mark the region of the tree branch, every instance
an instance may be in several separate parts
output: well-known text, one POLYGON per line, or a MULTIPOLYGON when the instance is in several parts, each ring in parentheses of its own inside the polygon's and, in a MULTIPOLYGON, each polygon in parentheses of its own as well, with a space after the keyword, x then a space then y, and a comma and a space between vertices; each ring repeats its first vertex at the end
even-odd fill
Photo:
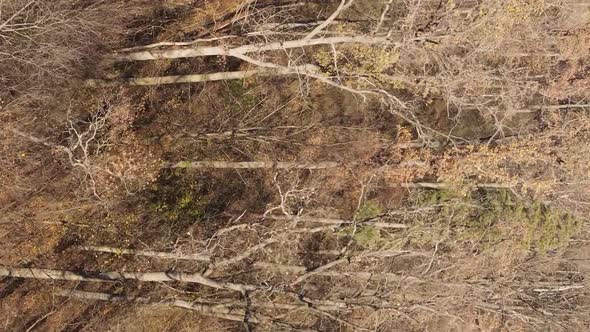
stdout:
POLYGON ((303 40, 305 41, 309 40, 315 36, 327 27, 334 20, 339 16, 341 12, 351 6, 354 1, 355 0, 341 0, 340 4, 330 17, 329 17, 322 23, 313 30, 306 36, 305 36, 303 40))

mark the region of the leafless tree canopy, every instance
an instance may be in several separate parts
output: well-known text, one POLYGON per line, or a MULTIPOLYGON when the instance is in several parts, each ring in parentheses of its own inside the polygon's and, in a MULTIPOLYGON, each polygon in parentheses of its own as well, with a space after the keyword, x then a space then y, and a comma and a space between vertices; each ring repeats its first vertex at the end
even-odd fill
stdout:
POLYGON ((112 25, 116 22, 109 17, 108 12, 99 3, 90 5, 78 4, 69 1, 7 0, 0 3, 0 65, 3 102, 6 104, 18 98, 24 102, 30 102, 38 98, 47 98, 44 89, 49 89, 54 84, 62 84, 73 78, 83 74, 84 67, 96 62, 97 52, 106 49, 112 42, 107 39, 116 35, 120 28, 112 25))

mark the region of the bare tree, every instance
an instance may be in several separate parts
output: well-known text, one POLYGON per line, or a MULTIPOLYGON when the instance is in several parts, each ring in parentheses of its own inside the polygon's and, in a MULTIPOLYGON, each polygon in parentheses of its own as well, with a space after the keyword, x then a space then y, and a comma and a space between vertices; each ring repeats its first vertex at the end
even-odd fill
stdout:
POLYGON ((118 17, 112 13, 108 14, 100 4, 74 9, 66 1, 14 0, 8 0, 0 2, 0 82, 3 92, 1 97, 5 103, 5 109, 18 100, 30 104, 41 99, 47 103, 49 96, 45 91, 55 89, 53 85, 63 83, 75 76, 84 65, 94 62, 93 58, 98 51, 106 48, 104 41, 118 34, 118 27, 113 24, 118 17))

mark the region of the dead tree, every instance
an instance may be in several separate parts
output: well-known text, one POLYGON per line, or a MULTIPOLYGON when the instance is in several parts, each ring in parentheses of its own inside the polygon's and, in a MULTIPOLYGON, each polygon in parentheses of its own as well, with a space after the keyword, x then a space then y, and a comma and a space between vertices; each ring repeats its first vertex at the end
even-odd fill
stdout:
POLYGON ((402 47, 403 43, 419 42, 421 38, 403 41, 393 41, 391 36, 364 35, 342 36, 321 36, 329 25, 344 11, 353 5, 354 1, 347 0, 342 2, 328 18, 303 37, 299 39, 241 45, 233 47, 215 46, 195 46, 192 42, 187 47, 185 41, 176 47, 171 43, 144 46, 142 50, 116 53, 109 58, 113 61, 139 61, 175 58, 214 56, 234 57, 249 65, 249 69, 243 71, 161 77, 137 78, 110 80, 89 80, 85 83, 91 86, 116 84, 147 85, 169 84, 184 82, 199 82, 235 79, 255 76, 296 75, 312 79, 359 96, 365 99, 371 97, 381 100, 389 110, 417 127, 420 133, 429 130, 410 114, 403 112, 407 107, 406 103, 390 92, 372 76, 384 74, 383 72, 378 73, 346 72, 340 70, 339 60, 345 57, 336 49, 336 45, 361 45, 392 49, 402 47), (330 73, 314 64, 307 56, 292 55, 303 60, 289 60, 290 55, 285 61, 277 58, 276 53, 286 53, 302 50, 304 55, 306 49, 320 46, 329 49, 330 65, 335 72, 330 73), (275 53, 272 60, 262 59, 266 53, 275 53))
POLYGON ((16 104, 23 105, 30 105, 36 102, 48 103, 56 84, 66 82, 75 76, 84 63, 90 62, 91 56, 97 54, 101 48, 105 48, 105 41, 119 33, 119 26, 116 22, 120 16, 100 4, 73 10, 66 3, 59 1, 25 0, 5 0, 0 3, 0 70, 2 78, 0 84, 2 91, 0 97, 4 102, 4 107, 8 108, 16 104))
POLYGON ((108 119, 112 109, 111 105, 107 105, 105 109, 97 111, 93 114, 90 120, 79 123, 74 123, 71 119, 67 129, 69 136, 69 142, 66 144, 59 144, 51 142, 47 139, 40 138, 11 127, 7 128, 13 133, 34 143, 43 145, 57 152, 61 153, 66 157, 69 164, 74 170, 80 171, 82 184, 87 186, 95 197, 100 198, 99 189, 100 184, 97 178, 103 173, 120 179, 116 174, 105 168, 99 166, 95 161, 101 153, 110 143, 106 132, 108 128, 108 119))
MULTIPOLYGON (((297 40, 249 45, 240 46, 228 49, 221 46, 202 46, 172 49, 165 49, 146 50, 130 52, 122 52, 111 55, 108 59, 112 61, 139 61, 198 57, 209 56, 231 56, 248 62, 248 54, 255 53, 273 51, 284 51, 288 50, 321 45, 356 44, 398 46, 398 44, 392 43, 389 38, 385 37, 357 36, 342 36, 340 37, 330 37, 311 39, 302 38, 304 39, 297 40)), ((144 48, 150 48, 157 47, 148 45, 144 48)), ((176 46, 168 44, 167 46, 176 46)))
POLYGON ((318 169, 327 169, 340 167, 344 164, 337 162, 284 162, 262 161, 240 162, 208 161, 182 161, 177 163, 170 163, 165 167, 174 168, 199 169, 204 169, 208 168, 215 169, 311 169, 309 170, 318 169))
POLYGON ((78 273, 70 271, 49 269, 33 268, 25 268, 0 266, 0 276, 18 278, 43 279, 94 282, 104 282, 126 280, 134 280, 148 282, 175 282, 194 283, 213 288, 236 291, 242 293, 259 289, 260 287, 252 285, 238 284, 227 282, 216 281, 197 273, 172 272, 125 272, 121 271, 103 272, 90 272, 78 273))
POLYGON ((122 248, 117 248, 105 246, 82 246, 77 248, 81 249, 80 250, 96 252, 106 253, 110 253, 118 255, 128 255, 143 256, 147 257, 163 259, 186 260, 209 262, 211 259, 209 255, 203 254, 185 254, 164 252, 160 252, 149 250, 128 249, 122 248))
MULTIPOLYGON (((57 292, 58 296, 69 297, 84 300, 94 300, 121 303, 148 304, 166 307, 174 307, 192 310, 196 311, 203 315, 215 317, 232 321, 243 322, 245 317, 246 311, 240 306, 221 304, 217 304, 199 303, 199 301, 171 300, 156 301, 146 297, 137 297, 108 294, 106 293, 90 292, 74 290, 62 290, 57 292)), ((255 318, 249 318, 249 322, 254 323, 260 322, 255 318)))

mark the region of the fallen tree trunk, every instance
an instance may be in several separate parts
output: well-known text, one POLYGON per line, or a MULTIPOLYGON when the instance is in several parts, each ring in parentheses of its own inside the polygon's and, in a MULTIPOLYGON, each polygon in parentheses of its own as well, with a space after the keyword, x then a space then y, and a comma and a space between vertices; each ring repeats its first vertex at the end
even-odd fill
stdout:
MULTIPOLYGON (((328 169, 342 167, 354 167, 363 163, 361 162, 350 162, 320 161, 316 162, 296 161, 292 162, 270 161, 248 161, 242 162, 220 161, 179 161, 181 162, 163 164, 163 167, 168 168, 202 169, 210 168, 211 169, 328 169)), ((397 166, 409 167, 424 166, 425 162, 410 160, 399 163, 397 166)))
POLYGON ((315 66, 302 66, 271 68, 261 68, 257 69, 240 71, 211 73, 205 74, 181 75, 155 77, 133 78, 105 79, 89 79, 84 81, 84 84, 89 87, 114 86, 120 85, 143 86, 147 86, 169 84, 206 82, 228 80, 243 79, 258 76, 267 76, 290 75, 302 73, 307 73, 314 70, 315 66))
MULTIPOLYGON (((316 301, 307 298, 299 303, 263 302, 252 298, 248 304, 234 301, 230 301, 218 304, 208 303, 202 303, 207 301, 197 299, 192 301, 180 300, 165 300, 161 301, 153 300, 148 297, 139 297, 119 295, 104 293, 62 289, 57 291, 56 295, 64 297, 74 298, 84 300, 105 301, 117 303, 125 302, 132 303, 181 308, 196 311, 204 315, 239 322, 245 322, 247 316, 247 322, 258 324, 263 322, 264 318, 251 311, 254 310, 307 310, 340 322, 350 326, 355 326, 348 322, 337 318, 328 312, 346 312, 356 308, 366 308, 366 305, 329 300, 325 301, 316 301)), ((387 303, 383 303, 383 306, 391 306, 387 303)))
POLYGON ((290 284, 293 286, 308 278, 313 277, 346 278, 352 280, 357 280, 365 282, 369 280, 390 280, 403 281, 406 285, 415 284, 424 284, 429 283, 440 284, 449 287, 459 287, 470 286, 477 287, 477 285, 473 285, 466 283, 449 283, 436 280, 426 279, 403 274, 404 273, 378 272, 352 271, 329 271, 329 268, 346 262, 340 260, 336 260, 321 267, 315 270, 308 270, 305 266, 287 265, 265 262, 256 262, 251 265, 254 270, 261 270, 272 271, 299 276, 290 284))
MULTIPOLYGON (((75 290, 59 290, 56 295, 60 296, 88 300, 95 300, 113 302, 128 302, 142 304, 150 304, 154 305, 176 307, 197 311, 203 315, 215 317, 233 321, 243 322, 245 318, 246 313, 244 309, 226 305, 216 305, 204 303, 199 303, 195 301, 175 300, 154 301, 146 297, 140 297, 124 296, 105 293, 81 291, 75 290)), ((247 322, 256 323, 260 322, 257 319, 250 317, 247 322)))
POLYGON ((21 278, 79 281, 98 282, 129 280, 133 280, 149 282, 173 282, 194 283, 213 288, 237 291, 242 293, 259 289, 258 286, 216 281, 197 273, 188 273, 172 271, 170 272, 124 272, 120 271, 104 272, 76 272, 61 270, 34 268, 24 268, 0 266, 0 276, 8 277, 21 278))
POLYGON ((132 249, 118 248, 103 246, 80 246, 79 249, 81 250, 107 253, 132 255, 166 259, 185 260, 191 260, 198 261, 209 262, 211 258, 207 255, 203 254, 186 254, 188 255, 165 252, 160 252, 148 250, 138 250, 132 249))
MULTIPOLYGON (((202 314, 234 321, 244 321, 246 304, 234 301, 218 304, 206 303, 210 301, 197 299, 192 301, 178 300, 167 300, 157 301, 147 297, 128 296, 111 294, 107 293, 60 289, 56 291, 56 295, 60 296, 86 300, 105 301, 118 303, 124 302, 176 307, 197 311, 202 314)), ((299 304, 293 303, 263 302, 251 298, 250 309, 298 310, 312 308, 326 312, 331 311, 336 312, 345 311, 355 307, 363 308, 363 305, 359 305, 329 300, 324 302, 309 300, 309 302, 299 304)), ((261 323, 260 319, 250 316, 248 321, 252 323, 261 323)), ((249 315, 254 314, 250 311, 249 315)))
POLYGON ((336 168, 341 166, 344 164, 337 162, 286 162, 264 161, 238 162, 212 161, 180 161, 182 162, 168 164, 164 167, 171 168, 204 169, 206 168, 221 169, 323 169, 336 168))
POLYGON ((347 43, 376 44, 391 44, 391 40, 387 37, 383 36, 379 37, 365 36, 338 36, 336 37, 330 37, 310 39, 304 39, 281 42, 263 43, 259 44, 245 45, 232 48, 227 48, 219 46, 202 46, 182 48, 162 49, 152 49, 132 52, 120 53, 111 55, 108 59, 114 61, 140 61, 164 59, 186 58, 208 56, 230 56, 243 55, 256 52, 273 51, 290 49, 322 45, 331 45, 347 43))
MULTIPOLYGON (((259 216, 262 218, 270 219, 280 221, 296 221, 314 223, 334 225, 340 225, 353 224, 355 221, 349 220, 317 217, 303 216, 295 216, 273 215, 272 214, 259 216)), ((371 226, 379 228, 402 229, 408 228, 408 226, 404 224, 397 223, 379 222, 370 220, 368 221, 359 221, 358 224, 363 225, 371 226)))

